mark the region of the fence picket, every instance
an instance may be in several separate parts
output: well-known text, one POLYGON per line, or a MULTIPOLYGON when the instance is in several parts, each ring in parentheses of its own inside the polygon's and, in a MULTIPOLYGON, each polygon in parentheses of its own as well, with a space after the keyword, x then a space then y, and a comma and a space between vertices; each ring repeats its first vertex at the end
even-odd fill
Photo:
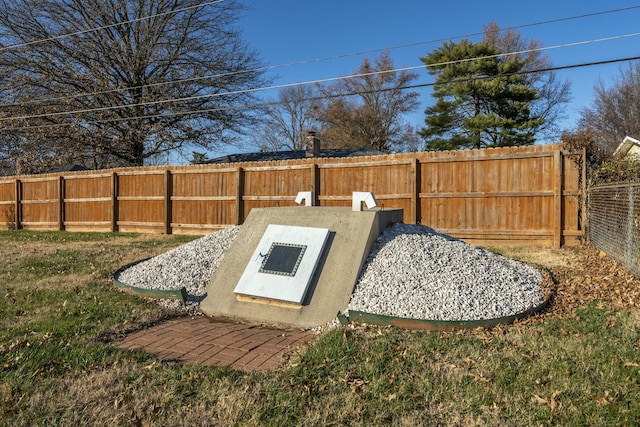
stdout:
POLYGON ((403 208, 406 223, 421 223, 476 243, 561 245, 575 243, 582 234, 584 203, 578 203, 584 194, 584 170, 567 158, 559 145, 538 146, 460 151, 408 153, 360 158, 309 158, 300 160, 213 165, 193 165, 133 168, 0 178, 0 206, 12 206, 12 225, 8 219, 4 226, 46 229, 53 223, 55 228, 68 230, 127 231, 170 233, 206 233, 213 229, 242 223, 253 207, 291 206, 298 191, 313 191, 315 204, 322 206, 349 206, 352 191, 372 191, 383 208, 403 208), (15 191, 6 191, 7 185, 13 185, 15 191))

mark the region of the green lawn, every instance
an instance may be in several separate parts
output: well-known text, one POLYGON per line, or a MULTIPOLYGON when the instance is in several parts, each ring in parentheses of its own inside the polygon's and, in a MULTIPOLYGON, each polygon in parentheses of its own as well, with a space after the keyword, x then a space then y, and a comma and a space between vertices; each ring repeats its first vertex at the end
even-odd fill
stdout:
MULTIPOLYGON (((588 300, 564 313, 553 311, 520 323, 487 330, 441 333, 347 326, 325 333, 275 372, 249 373, 228 369, 160 362, 145 353, 119 350, 110 340, 171 314, 155 303, 117 292, 110 280, 114 271, 127 263, 160 253, 188 241, 190 237, 119 234, 12 231, 0 233, 0 255, 5 261, 0 276, 0 425, 15 426, 50 425, 282 425, 493 425, 632 426, 640 424, 640 310, 632 304, 626 307, 606 300, 588 300)), ((599 278, 605 287, 607 278, 570 265, 550 270, 577 283, 581 274, 599 278)), ((554 251, 556 257, 576 257, 576 251, 554 251)))

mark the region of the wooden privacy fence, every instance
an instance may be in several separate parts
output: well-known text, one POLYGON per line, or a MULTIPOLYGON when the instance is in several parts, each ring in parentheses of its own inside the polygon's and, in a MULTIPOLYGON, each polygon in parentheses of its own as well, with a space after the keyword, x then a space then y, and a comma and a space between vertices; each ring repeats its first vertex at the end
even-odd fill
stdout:
POLYGON ((422 223, 455 237, 482 244, 525 244, 548 245, 574 244, 583 233, 584 169, 556 144, 463 151, 425 152, 354 158, 309 158, 300 160, 227 164, 128 168, 0 178, 0 228, 53 229, 76 231, 129 231, 202 234, 221 228, 242 223, 252 208, 295 205, 295 197, 299 191, 313 191, 316 206, 351 206, 352 191, 373 192, 382 208, 403 208, 405 223, 422 223))

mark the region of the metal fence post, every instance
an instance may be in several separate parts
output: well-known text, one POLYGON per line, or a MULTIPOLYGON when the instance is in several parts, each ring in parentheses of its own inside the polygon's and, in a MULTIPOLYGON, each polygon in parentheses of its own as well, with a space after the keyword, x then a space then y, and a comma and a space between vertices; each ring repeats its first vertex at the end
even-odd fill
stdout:
POLYGON ((634 224, 634 190, 633 186, 630 181, 627 185, 628 207, 627 214, 627 218, 626 237, 625 241, 626 245, 626 264, 630 267, 633 263, 633 258, 634 224))

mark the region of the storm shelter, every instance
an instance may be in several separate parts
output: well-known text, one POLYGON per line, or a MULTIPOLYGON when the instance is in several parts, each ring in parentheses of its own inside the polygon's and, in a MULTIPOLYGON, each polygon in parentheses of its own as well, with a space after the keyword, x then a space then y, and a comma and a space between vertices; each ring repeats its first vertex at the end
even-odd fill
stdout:
POLYGON ((337 313, 346 309, 362 267, 375 240, 383 229, 393 223, 402 221, 403 209, 372 209, 356 211, 348 207, 293 206, 295 207, 261 208, 252 209, 234 241, 209 283, 206 297, 199 306, 206 315, 261 323, 299 327, 313 327, 323 325, 336 318, 337 313))

